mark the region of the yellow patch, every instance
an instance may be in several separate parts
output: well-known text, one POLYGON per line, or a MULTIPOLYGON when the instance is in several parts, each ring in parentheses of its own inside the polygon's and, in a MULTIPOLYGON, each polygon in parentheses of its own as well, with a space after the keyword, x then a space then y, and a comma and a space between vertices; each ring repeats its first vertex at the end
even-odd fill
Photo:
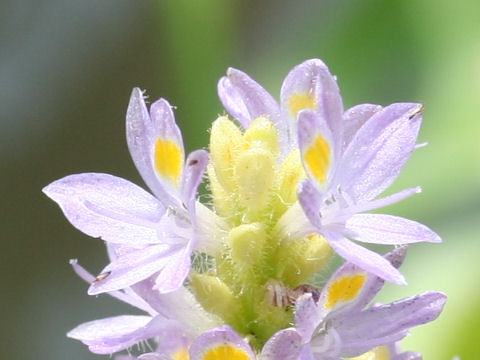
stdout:
POLYGON ((208 351, 202 359, 203 360, 251 360, 247 353, 243 350, 230 345, 223 345, 214 348, 208 351))
POLYGON ((309 169, 318 182, 322 183, 326 183, 327 172, 330 165, 331 159, 331 149, 329 144, 326 139, 319 135, 316 136, 314 144, 308 148, 308 149, 305 153, 304 158, 309 169))
POLYGON ((352 300, 358 295, 366 280, 366 275, 356 275, 352 276, 346 276, 339 279, 329 286, 328 295, 325 306, 328 310, 334 307, 340 302, 343 302, 352 300))
POLYGON ((181 349, 171 356, 173 360, 190 360, 190 358, 189 353, 187 349, 181 349))
POLYGON ((295 94, 291 96, 288 101, 288 106, 292 116, 296 117, 299 111, 306 109, 316 110, 317 106, 314 94, 312 92, 311 94, 305 93, 295 94))
POLYGON ((180 175, 182 168, 182 152, 180 148, 176 143, 169 140, 158 139, 155 146, 155 152, 154 156, 155 162, 155 168, 161 176, 165 178, 176 186, 178 186, 179 182, 180 175))
POLYGON ((350 358, 347 359, 349 360, 390 360, 390 354, 388 348, 385 346, 380 346, 375 348, 368 352, 356 357, 350 358))
POLYGON ((387 346, 380 346, 376 348, 375 347, 376 358, 374 359, 379 360, 389 360, 390 358, 390 353, 387 346))

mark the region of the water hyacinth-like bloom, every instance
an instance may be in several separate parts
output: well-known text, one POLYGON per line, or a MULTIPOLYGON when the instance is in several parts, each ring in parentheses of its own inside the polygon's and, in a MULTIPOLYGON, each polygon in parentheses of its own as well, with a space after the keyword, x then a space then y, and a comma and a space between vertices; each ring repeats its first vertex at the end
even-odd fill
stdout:
POLYGON ((421 106, 417 104, 395 104, 385 107, 365 103, 344 112, 336 80, 321 60, 313 59, 298 65, 287 76, 282 87, 280 105, 256 82, 240 70, 230 69, 218 84, 219 96, 227 111, 238 120, 239 125, 226 116, 220 116, 211 125, 209 150, 195 150, 185 159, 183 142, 170 105, 163 99, 154 102, 148 110, 142 91, 133 89, 127 112, 127 143, 136 167, 153 195, 126 180, 108 174, 88 173, 67 176, 45 187, 44 192, 58 203, 69 221, 82 232, 105 240, 110 263, 95 277, 73 260, 72 265, 76 273, 90 284, 89 295, 105 293, 144 311, 147 315, 124 315, 83 323, 67 335, 82 342, 94 353, 107 354, 129 351, 115 356, 116 360, 331 360, 335 359, 368 360, 393 360, 422 359, 420 354, 400 351, 398 342, 406 336, 410 328, 434 320, 440 313, 446 298, 443 293, 429 292, 384 305, 370 303, 386 281, 405 283, 398 269, 405 256, 407 244, 423 241, 436 242, 440 240, 432 230, 414 221, 388 215, 359 213, 390 204, 418 192, 418 187, 379 199, 375 199, 395 180, 414 148, 421 120, 421 106), (397 246, 393 251, 383 256, 355 244, 352 240, 397 246), (328 263, 335 252, 347 260, 324 285, 318 278, 328 278, 328 263), (203 205, 196 194, 205 173, 208 179, 209 203, 203 205), (132 345, 146 343, 150 352, 132 351, 132 345))
POLYGON ((184 162, 184 149, 181 134, 175 122, 171 106, 163 98, 152 104, 149 114, 140 89, 133 89, 127 114, 127 139, 131 155, 146 184, 150 187, 155 197, 128 181, 108 174, 88 173, 68 176, 45 187, 44 192, 59 204, 69 221, 76 227, 87 234, 121 246, 117 248, 117 259, 108 265, 88 290, 91 295, 124 288, 157 273, 156 288, 163 292, 173 291, 181 287, 190 269, 190 257, 194 248, 204 246, 211 241, 202 237, 201 224, 208 224, 215 215, 203 206, 196 204, 196 191, 208 161, 208 154, 203 150, 194 151, 184 162), (196 221, 200 210, 203 222, 196 221))
MULTIPOLYGON (((346 263, 335 272, 322 290, 317 303, 310 294, 303 295, 297 300, 295 316, 295 327, 278 332, 266 345, 264 350, 272 348, 272 352, 279 348, 281 343, 290 343, 302 359, 335 359, 355 356, 363 354, 371 349, 387 344, 393 344, 406 336, 409 328, 434 320, 440 313, 446 300, 446 295, 436 292, 430 292, 408 298, 386 305, 374 305, 368 308, 364 309, 383 286, 384 280, 359 268, 351 263, 346 263)), ((405 255, 406 248, 399 248, 386 255, 386 259, 391 262, 394 267, 400 266, 405 255)), ((394 350, 390 349, 389 354, 394 350)))
POLYGON ((303 212, 336 252, 345 259, 389 281, 401 284, 406 284, 404 277, 381 256, 354 243, 350 239, 370 243, 396 245, 418 242, 440 242, 438 235, 423 225, 403 218, 387 215, 358 213, 386 206, 419 192, 420 188, 407 189, 391 196, 375 200, 397 177, 414 149, 421 120, 422 105, 410 103, 393 104, 384 108, 378 105, 362 104, 345 111, 336 81, 324 63, 317 59, 311 59, 297 66, 288 74, 282 85, 280 105, 258 84, 243 72, 231 68, 219 84, 219 95, 228 111, 239 120, 244 127, 249 127, 252 119, 259 116, 266 116, 276 124, 286 153, 290 152, 298 144, 307 179, 302 182, 299 197, 303 212))

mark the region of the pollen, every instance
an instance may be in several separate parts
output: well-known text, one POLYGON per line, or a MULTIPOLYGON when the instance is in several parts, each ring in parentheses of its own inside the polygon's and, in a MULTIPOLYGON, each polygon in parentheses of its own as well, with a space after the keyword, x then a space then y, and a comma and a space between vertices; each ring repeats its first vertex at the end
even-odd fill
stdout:
POLYGON ((290 97, 288 101, 288 105, 292 116, 295 118, 299 111, 306 109, 316 110, 317 106, 314 94, 312 93, 301 93, 299 94, 295 94, 290 97))
POLYGON ((327 140, 321 135, 317 135, 313 144, 313 145, 308 148, 304 155, 305 162, 312 174, 319 183, 324 184, 326 181, 327 176, 327 172, 329 168, 331 160, 331 149, 329 144, 327 140))
POLYGON ((325 305, 326 309, 331 309, 341 302, 346 302, 352 300, 357 297, 364 284, 366 280, 366 275, 362 274, 351 276, 346 276, 341 278, 330 285, 328 292, 328 296, 325 305))
POLYGON ((202 360, 251 360, 250 356, 243 350, 235 347, 231 345, 221 345, 210 350, 203 356, 202 360))
POLYGON ((178 186, 180 175, 182 168, 182 151, 178 145, 178 144, 172 141, 163 139, 158 139, 155 146, 155 152, 154 156, 155 162, 155 168, 160 175, 174 185, 178 186))

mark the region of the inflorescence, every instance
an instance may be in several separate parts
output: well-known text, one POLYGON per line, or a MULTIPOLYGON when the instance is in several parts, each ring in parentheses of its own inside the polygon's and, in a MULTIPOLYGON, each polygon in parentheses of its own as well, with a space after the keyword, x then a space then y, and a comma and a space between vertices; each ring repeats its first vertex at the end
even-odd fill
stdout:
POLYGON ((126 122, 128 146, 134 162, 151 193, 126 180, 108 174, 88 173, 67 176, 46 186, 43 191, 59 204, 68 220, 82 232, 105 241, 110 262, 98 276, 93 276, 73 259, 71 264, 78 275, 90 284, 89 295, 106 293, 146 312, 141 316, 126 315, 84 323, 69 332, 67 336, 82 341, 93 353, 110 354, 130 349, 133 345, 149 340, 153 351, 137 355, 116 355, 115 359, 162 360, 283 360, 287 359, 318 360, 350 359, 377 360, 422 359, 419 353, 400 351, 398 344, 412 327, 434 320, 442 310, 447 297, 439 292, 428 292, 387 304, 371 303, 386 281, 403 285, 407 282, 398 269, 406 254, 407 244, 419 242, 440 242, 438 235, 422 224, 401 217, 367 212, 402 200, 421 191, 418 187, 379 197, 395 180, 415 148, 422 117, 422 105, 413 103, 397 103, 387 106, 361 104, 344 111, 337 82, 321 59, 310 59, 293 68, 283 82, 279 103, 262 87, 245 73, 231 68, 218 84, 219 99, 233 119, 220 115, 211 127, 209 151, 197 150, 186 156, 181 133, 175 122, 172 107, 164 98, 154 102, 148 110, 142 90, 136 88, 132 91, 126 122), (362 246, 357 242, 393 245, 395 249, 382 256, 362 246), (330 260, 335 253, 346 261, 323 283, 316 279, 328 277, 330 260), (211 201, 207 204, 199 201, 198 188, 206 174, 211 201))

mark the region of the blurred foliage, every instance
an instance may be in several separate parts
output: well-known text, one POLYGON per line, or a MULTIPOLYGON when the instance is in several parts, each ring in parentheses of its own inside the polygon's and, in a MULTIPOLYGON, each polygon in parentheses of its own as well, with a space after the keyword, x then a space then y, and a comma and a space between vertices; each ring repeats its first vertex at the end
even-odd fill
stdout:
POLYGON ((146 88, 151 100, 164 96, 179 108, 175 111, 189 151, 207 145, 209 123, 223 111, 216 95, 216 83, 229 65, 246 71, 277 96, 284 76, 296 64, 310 57, 321 57, 338 77, 346 108, 365 101, 386 104, 398 101, 424 102, 426 108, 420 141, 428 141, 430 146, 417 150, 392 191, 421 184, 425 192, 387 210, 425 222, 440 233, 446 241, 441 245, 412 245, 404 270, 410 283, 408 288, 389 286, 380 299, 387 301, 428 290, 444 290, 450 297, 444 312, 438 321, 414 330, 403 347, 423 352, 425 359, 451 359, 454 354, 466 359, 480 358, 476 331, 480 317, 479 272, 475 267, 479 250, 480 163, 477 154, 480 125, 477 112, 480 96, 480 2, 473 0, 445 1, 421 0, 388 1, 384 0, 227 1, 223 0, 106 1, 43 1, 34 2, 2 2, 0 17, 0 74, 1 140, 2 256, 0 264, 4 288, 1 305, 5 343, 3 358, 100 359, 105 357, 90 355, 85 347, 62 336, 67 330, 84 321, 130 311, 105 297, 87 298, 84 285, 70 272, 66 261, 75 256, 95 273, 106 261, 101 241, 91 239, 70 227, 57 208, 39 192, 44 185, 66 174, 90 171, 108 172, 142 183, 129 158, 124 141, 124 115, 132 86, 146 88))

